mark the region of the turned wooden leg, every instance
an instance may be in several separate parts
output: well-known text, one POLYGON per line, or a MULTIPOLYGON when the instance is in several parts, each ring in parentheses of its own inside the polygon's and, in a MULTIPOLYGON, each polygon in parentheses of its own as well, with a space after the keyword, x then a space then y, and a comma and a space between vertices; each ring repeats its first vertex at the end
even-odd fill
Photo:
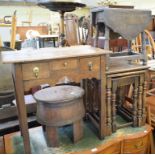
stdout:
POLYGON ((46 135, 47 145, 50 147, 58 147, 59 145, 58 141, 58 137, 57 128, 55 127, 46 126, 46 135))
POLYGON ((143 101, 142 102, 143 94, 143 80, 144 80, 142 75, 140 75, 140 79, 138 93, 138 107, 137 112, 138 110, 138 117, 137 115, 138 119, 138 125, 139 127, 142 126, 143 122, 142 119, 143 121, 142 116, 142 109, 143 111, 142 107, 143 101))
POLYGON ((137 105, 138 99, 137 101, 138 95, 138 79, 137 77, 134 84, 134 88, 133 101, 133 125, 134 127, 138 126, 137 117, 137 105))
POLYGON ((115 81, 114 83, 113 81, 112 92, 112 131, 115 132, 116 132, 117 127, 116 126, 116 97, 117 85, 117 81, 115 81))
POLYGON ((74 123, 73 124, 73 142, 75 143, 79 141, 81 138, 82 140, 83 134, 83 120, 82 119, 74 123))
POLYGON ((146 123, 146 93, 147 87, 147 83, 148 82, 144 81, 143 94, 143 109, 142 107, 143 111, 143 115, 142 113, 143 121, 143 125, 147 124, 146 123))
POLYGON ((112 128, 111 113, 112 113, 111 110, 112 112, 111 107, 112 109, 111 104, 111 79, 107 79, 107 88, 106 92, 107 96, 106 100, 107 102, 107 119, 106 117, 107 121, 107 135, 111 135, 112 133, 112 128))

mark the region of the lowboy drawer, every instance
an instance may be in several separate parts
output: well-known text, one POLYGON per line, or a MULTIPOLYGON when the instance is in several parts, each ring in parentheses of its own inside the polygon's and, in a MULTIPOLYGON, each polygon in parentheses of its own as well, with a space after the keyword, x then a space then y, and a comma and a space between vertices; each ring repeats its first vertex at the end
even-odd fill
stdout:
POLYGON ((50 69, 54 71, 59 70, 74 69, 76 69, 78 66, 78 59, 67 59, 65 60, 56 60, 51 62, 50 65, 50 69))
POLYGON ((130 154, 132 153, 137 154, 135 153, 140 153, 145 154, 148 147, 149 139, 147 134, 146 136, 138 138, 128 140, 124 140, 124 146, 123 153, 127 154, 130 153, 130 154))
POLYGON ((49 65, 48 63, 30 63, 28 64, 23 64, 22 67, 23 79, 26 80, 40 79, 44 78, 48 78, 50 76, 49 65))
POLYGON ((91 57, 89 58, 81 58, 80 61, 80 70, 85 72, 86 71, 91 72, 95 72, 93 71, 98 72, 99 72, 100 66, 100 57, 91 57))

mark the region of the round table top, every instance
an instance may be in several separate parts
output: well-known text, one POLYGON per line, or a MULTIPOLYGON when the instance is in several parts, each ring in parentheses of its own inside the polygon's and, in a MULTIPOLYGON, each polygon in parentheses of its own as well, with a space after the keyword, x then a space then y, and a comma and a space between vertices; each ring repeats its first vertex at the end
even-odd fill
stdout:
POLYGON ((86 5, 82 3, 80 3, 77 1, 66 1, 60 0, 62 1, 48 0, 39 0, 38 5, 44 7, 45 7, 52 11, 55 11, 60 12, 58 11, 66 12, 70 12, 76 10, 76 7, 85 7, 86 5))
POLYGON ((84 90, 81 88, 76 86, 64 85, 62 86, 57 86, 44 89, 43 89, 39 91, 34 94, 34 97, 37 101, 49 103, 61 103, 74 100, 80 98, 84 95, 84 90))

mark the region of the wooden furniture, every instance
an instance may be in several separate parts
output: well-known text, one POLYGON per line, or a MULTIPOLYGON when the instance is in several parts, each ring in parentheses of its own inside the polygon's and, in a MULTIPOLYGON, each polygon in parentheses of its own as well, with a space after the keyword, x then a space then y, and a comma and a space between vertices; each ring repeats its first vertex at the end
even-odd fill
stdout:
POLYGON ((155 85, 154 84, 155 70, 155 66, 152 66, 155 64, 151 62, 155 61, 153 60, 154 61, 150 62, 149 66, 151 67, 148 69, 148 73, 147 76, 148 74, 147 78, 149 86, 148 84, 148 90, 152 89, 152 87, 153 89, 155 85))
MULTIPOLYGON (((11 32, 10 45, 9 47, 13 49, 15 48, 16 36, 16 23, 17 25, 16 21, 17 23, 16 18, 16 11, 15 11, 12 17, 12 23, 10 24, 6 24, 4 23, 0 24, 0 27, 9 27, 7 28, 11 27, 11 32)), ((3 38, 1 37, 0 46, 1 48, 2 44, 3 38)))
MULTIPOLYGON (((119 55, 116 55, 117 59, 125 59, 129 61, 138 60, 136 59, 142 60, 144 65, 146 65, 147 61, 147 57, 145 47, 145 42, 144 29, 147 27, 148 23, 151 19, 151 11, 141 10, 131 9, 111 8, 100 7, 96 7, 91 10, 91 21, 92 25, 96 30, 94 45, 94 47, 97 47, 99 34, 101 31, 104 35, 104 39, 105 41, 104 45, 104 49, 109 49, 109 41, 111 38, 111 32, 113 32, 114 36, 118 38, 120 36, 128 40, 128 51, 119 53, 119 55), (131 48, 131 41, 140 33, 141 33, 142 39, 142 45, 141 52, 139 53, 135 53, 131 48), (147 20, 141 20, 141 18, 145 18, 147 20)), ((108 58, 113 60, 111 61, 116 61, 115 56, 108 58)), ((92 35, 93 37, 93 33, 92 31, 92 35)))
MULTIPOLYGON (((117 132, 112 135, 107 137, 103 140, 99 140, 91 129, 91 126, 90 128, 86 122, 84 125, 84 138, 75 145, 71 143, 71 142, 66 134, 71 133, 71 132, 70 128, 64 128, 65 132, 60 131, 59 133, 61 137, 61 142, 63 147, 58 148, 56 149, 52 148, 48 148, 44 137, 43 132, 41 127, 30 129, 31 139, 32 142, 33 140, 32 147, 32 152, 36 154, 62 154, 66 153, 87 154, 121 154, 125 153, 134 154, 138 153, 142 154, 151 153, 155 153, 151 150, 151 138, 152 130, 151 126, 148 125, 138 128, 129 127, 117 130, 117 132)), ((6 153, 9 154, 24 153, 24 150, 22 146, 21 137, 19 132, 15 133, 12 133, 4 136, 6 153)))
MULTIPOLYGON (((56 45, 56 40, 58 43, 58 40, 59 36, 57 35, 41 35, 37 37, 39 41, 39 48, 42 48, 47 47, 48 44, 49 47, 49 43, 47 42, 52 42, 51 41, 53 42, 53 46, 56 47, 59 45, 56 45), (47 45, 45 44, 47 43, 47 45)), ((52 46, 51 44, 50 47, 52 46)))
POLYGON ((76 45, 80 45, 81 42, 80 37, 79 28, 78 21, 78 17, 75 15, 71 14, 67 14, 65 17, 65 33, 66 39, 70 47, 71 46, 76 45))
POLYGON ((100 105, 101 109, 99 119, 100 117, 98 133, 102 139, 106 134, 106 121, 107 123, 106 116, 106 80, 105 71, 106 63, 105 65, 106 59, 106 54, 110 54, 110 51, 95 48, 88 46, 72 46, 74 47, 57 48, 47 48, 36 50, 32 50, 12 52, 6 52, 2 53, 2 59, 3 63, 12 63, 14 67, 13 72, 14 81, 16 93, 16 97, 17 105, 19 113, 19 118, 22 136, 23 136, 25 150, 26 154, 31 152, 30 146, 28 129, 27 122, 26 109, 24 99, 24 91, 27 91, 34 86, 41 84, 46 83, 53 85, 57 83, 59 79, 65 76, 68 76, 76 82, 80 82, 81 79, 94 77, 101 80, 101 103, 100 105))
MULTIPOLYGON (((106 133, 106 135, 110 135, 118 129, 121 128, 131 125, 135 127, 144 125, 146 121, 145 101, 146 91, 146 76, 148 67, 146 66, 135 64, 129 64, 125 61, 121 61, 111 62, 109 69, 106 73, 106 107, 104 108, 106 115, 102 116, 106 118, 107 122, 108 123, 104 124, 106 129, 104 133, 106 133), (132 85, 133 85, 134 89, 133 94, 130 99, 124 91, 123 93, 123 88, 132 85), (119 113, 126 121, 122 124, 118 124, 116 119, 119 113), (127 99, 130 103, 129 106, 125 107, 124 104, 127 99), (120 92, 119 94, 119 90, 120 88, 120 92)), ((100 110, 100 104, 99 106, 100 100, 100 88, 101 84, 100 81, 94 80, 93 78, 94 82, 89 81, 85 80, 84 84, 84 88, 86 91, 85 97, 85 101, 86 105, 85 105, 88 118, 93 122, 97 129, 98 127, 99 129, 100 122, 99 124, 100 116, 99 118, 100 110), (93 88, 95 90, 90 90, 93 88), (91 93, 88 92, 91 91, 91 93)))
POLYGON ((17 28, 16 33, 20 35, 20 38, 23 42, 26 38, 26 32, 29 30, 34 30, 38 31, 41 35, 47 35, 48 33, 48 26, 17 26, 17 28))
POLYGON ((76 10, 77 7, 81 7, 81 8, 86 6, 86 5, 76 0, 72 1, 63 1, 49 0, 43 1, 45 0, 40 0, 38 3, 39 6, 47 8, 52 11, 54 11, 59 12, 61 21, 60 22, 60 40, 61 40, 60 42, 61 46, 65 46, 67 45, 67 41, 65 39, 65 34, 63 33, 65 33, 64 29, 65 31, 64 22, 64 15, 66 12, 70 12, 76 10))
MULTIPOLYGON (((119 128, 130 125, 134 126, 142 126, 145 124, 146 120, 145 104, 146 88, 146 78, 148 66, 136 65, 137 64, 132 65, 128 65, 126 61, 124 64, 122 59, 122 62, 116 63, 111 64, 109 72, 107 72, 107 94, 108 92, 107 98, 107 102, 112 104, 112 108, 110 109, 113 111, 108 111, 109 115, 106 116, 110 118, 110 113, 113 112, 111 117, 113 118, 107 119, 112 121, 112 127, 112 131, 115 132, 117 128, 119 128), (133 98, 129 99, 131 103, 131 107, 129 108, 125 108, 124 105, 126 94, 122 95, 117 92, 119 87, 121 88, 127 86, 131 86, 129 85, 133 85, 134 89, 133 94, 133 98), (129 121, 129 122, 123 125, 116 125, 116 110, 117 108, 117 113, 123 116, 123 118, 124 118, 129 121)), ((108 122, 110 126, 111 122, 108 122)))
POLYGON ((83 97, 84 91, 82 88, 75 86, 55 86, 57 87, 52 87, 40 90, 34 94, 34 97, 37 101, 37 120, 40 124, 44 125, 44 129, 46 134, 47 144, 51 147, 58 147, 59 145, 58 132, 58 128, 66 125, 70 125, 70 123, 73 127, 73 142, 75 143, 82 139, 83 135, 83 120, 82 120, 85 115, 85 113, 83 101, 83 97))
POLYGON ((155 29, 155 16, 153 15, 152 14, 152 19, 149 23, 147 29, 149 31, 154 31, 155 29))
POLYGON ((148 117, 148 123, 154 127, 155 127, 155 100, 154 102, 155 98, 155 91, 153 78, 155 75, 155 71, 153 67, 151 68, 150 66, 148 73, 148 82, 150 85, 148 87, 147 93, 146 102, 148 117))
MULTIPOLYGON (((155 43, 152 35, 148 30, 144 30, 146 36, 145 40, 146 39, 148 43, 146 45, 146 50, 148 59, 154 59, 155 47, 155 43)), ((139 34, 136 39, 135 42, 136 43, 133 43, 132 47, 134 51, 140 52, 141 51, 142 45, 141 34, 139 34)))
POLYGON ((0 154, 5 154, 5 152, 4 141, 3 137, 0 137, 0 154))
POLYGON ((147 112, 148 114, 148 122, 151 126, 155 127, 155 105, 154 101, 155 97, 153 93, 152 96, 150 96, 146 97, 147 112))

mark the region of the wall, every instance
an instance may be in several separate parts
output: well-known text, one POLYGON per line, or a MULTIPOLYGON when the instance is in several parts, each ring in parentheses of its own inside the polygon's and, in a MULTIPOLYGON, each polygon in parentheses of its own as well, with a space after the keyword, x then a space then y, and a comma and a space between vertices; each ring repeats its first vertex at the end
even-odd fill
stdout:
MULTIPOLYGON (((16 9, 17 11, 17 24, 18 26, 22 25, 22 21, 26 21, 29 20, 29 16, 31 13, 32 17, 32 25, 38 25, 40 23, 45 23, 53 25, 53 23, 59 23, 60 18, 58 13, 57 12, 53 12, 43 8, 35 6, 0 6, 0 18, 3 18, 5 16, 11 16, 16 9)), ((82 16, 86 15, 87 16, 89 12, 89 9, 77 9, 77 11, 72 12, 78 15, 78 16, 82 16)))
MULTIPOLYGON (((0 18, 1 18, 7 15, 12 15, 15 10, 17 10, 17 19, 18 17, 17 24, 20 25, 21 25, 22 21, 25 21, 29 19, 29 14, 32 14, 32 25, 37 25, 40 23, 49 23, 47 24, 59 23, 59 14, 54 12, 49 11, 48 9, 44 9, 36 6, 0 6, 0 18)), ((134 8, 143 9, 151 9, 153 14, 155 15, 155 0, 111 0, 113 1, 117 1, 118 4, 125 5, 133 5, 136 7, 134 8)), ((97 2, 100 0, 82 0, 82 2, 87 4, 90 7, 97 6, 97 2)), ((88 15, 89 13, 89 9, 81 9, 74 12, 79 16, 88 15)))

